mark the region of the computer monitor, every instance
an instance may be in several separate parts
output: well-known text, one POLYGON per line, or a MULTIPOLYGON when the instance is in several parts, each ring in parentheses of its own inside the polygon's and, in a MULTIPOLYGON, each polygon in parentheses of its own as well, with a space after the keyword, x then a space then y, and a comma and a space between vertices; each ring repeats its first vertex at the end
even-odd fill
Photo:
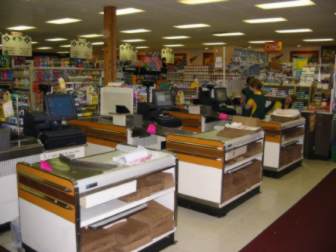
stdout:
POLYGON ((76 119, 77 116, 74 98, 72 95, 62 94, 51 94, 53 95, 49 95, 45 96, 45 102, 46 110, 51 120, 56 121, 58 121, 76 119))
POLYGON ((170 91, 168 90, 153 90, 153 98, 152 100, 154 105, 158 107, 170 107, 174 106, 173 98, 170 91))
POLYGON ((220 87, 222 88, 216 88, 215 91, 215 100, 220 103, 224 103, 228 101, 227 90, 225 87, 220 87))

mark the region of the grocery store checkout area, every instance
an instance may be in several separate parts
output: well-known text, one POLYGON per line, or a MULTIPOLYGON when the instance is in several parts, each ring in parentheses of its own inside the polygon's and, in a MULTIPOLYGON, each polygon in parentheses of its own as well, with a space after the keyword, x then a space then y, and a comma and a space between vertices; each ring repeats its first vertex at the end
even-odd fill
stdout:
POLYGON ((35 139, 31 138, 27 138, 19 140, 14 141, 10 139, 10 130, 6 128, 0 128, 0 136, 1 140, 0 147, 0 183, 1 187, 0 192, 0 226, 7 223, 14 222, 18 217, 18 200, 16 182, 17 178, 16 173, 16 162, 38 162, 40 159, 40 155, 43 151, 43 146, 35 139))
MULTIPOLYGON (((19 248, 20 244, 20 237, 19 224, 17 220, 19 215, 18 204, 17 178, 16 165, 18 162, 33 163, 48 159, 57 157, 62 154, 74 157, 81 157, 85 155, 85 146, 86 142, 85 135, 81 134, 80 131, 67 128, 70 130, 63 129, 57 125, 51 126, 51 122, 47 120, 47 116, 40 113, 27 113, 27 118, 24 131, 24 136, 17 136, 12 132, 10 128, 0 128, 0 183, 1 187, 0 194, 0 223, 6 230, 9 222, 15 239, 15 247, 19 248)), ((46 99, 51 105, 55 97, 58 102, 59 96, 51 96, 46 99)), ((49 110, 49 119, 51 114, 56 111, 49 110)))
POLYGON ((275 110, 270 117, 270 118, 260 121, 260 126, 264 129, 265 133, 264 160, 263 159, 264 174, 274 177, 280 177, 295 168, 301 165, 303 158, 303 150, 305 134, 305 125, 306 121, 297 110, 275 110))
POLYGON ((103 251, 158 251, 174 243, 177 217, 176 212, 176 161, 174 155, 164 152, 148 150, 142 147, 132 147, 124 145, 117 145, 113 151, 79 158, 71 158, 63 156, 38 163, 29 164, 20 162, 17 167, 21 231, 24 247, 36 251, 50 252, 103 251))
POLYGON ((165 136, 173 132, 190 132, 190 133, 206 131, 212 129, 215 125, 223 123, 216 118, 204 116, 197 114, 188 113, 186 110, 177 108, 174 104, 170 91, 164 90, 154 90, 152 93, 152 102, 145 104, 136 104, 134 97, 134 92, 133 88, 121 87, 103 87, 101 90, 101 97, 100 116, 89 118, 78 119, 69 121, 69 125, 80 127, 85 133, 87 137, 87 141, 92 144, 101 145, 113 148, 118 144, 140 145, 156 149, 160 149, 164 148, 165 136), (148 132, 148 125, 155 123, 156 130, 154 135, 148 132))
POLYGON ((248 126, 238 122, 240 117, 234 117, 233 122, 220 129, 192 135, 172 134, 167 136, 167 150, 176 154, 178 161, 178 201, 179 205, 219 217, 224 215, 230 210, 247 199, 259 192, 262 178, 262 167, 263 153, 264 131, 258 126, 248 126))

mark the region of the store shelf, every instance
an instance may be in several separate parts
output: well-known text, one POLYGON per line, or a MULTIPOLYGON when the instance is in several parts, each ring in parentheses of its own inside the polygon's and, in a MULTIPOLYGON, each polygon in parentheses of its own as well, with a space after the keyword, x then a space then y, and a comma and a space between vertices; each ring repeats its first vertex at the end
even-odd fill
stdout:
POLYGON ((303 160, 303 157, 300 157, 300 158, 293 161, 289 163, 284 165, 277 169, 276 168, 273 170, 277 170, 279 172, 289 167, 294 164, 299 162, 303 160))
POLYGON ((259 182, 243 192, 230 199, 219 205, 220 208, 222 208, 238 199, 244 195, 248 193, 261 186, 261 183, 259 182))
POLYGON ((229 165, 224 165, 224 173, 229 173, 240 169, 237 168, 244 168, 244 166, 243 165, 252 161, 256 159, 262 159, 263 152, 261 152, 259 153, 254 155, 241 160, 229 165))
POLYGON ((300 135, 302 136, 293 137, 295 138, 290 138, 286 140, 283 140, 281 144, 282 147, 286 146, 299 141, 303 141, 304 139, 304 135, 300 135))
POLYGON ((81 221, 80 226, 83 227, 87 226, 96 222, 125 211, 129 210, 133 208, 160 197, 174 192, 176 188, 171 188, 159 192, 149 196, 137 201, 131 202, 126 202, 119 200, 113 200, 107 203, 99 205, 95 207, 89 208, 87 209, 81 208, 81 221))
POLYGON ((100 68, 86 68, 82 67, 84 68, 76 67, 34 67, 35 70, 65 70, 63 71, 72 70, 80 70, 97 71, 101 71, 104 69, 100 68))

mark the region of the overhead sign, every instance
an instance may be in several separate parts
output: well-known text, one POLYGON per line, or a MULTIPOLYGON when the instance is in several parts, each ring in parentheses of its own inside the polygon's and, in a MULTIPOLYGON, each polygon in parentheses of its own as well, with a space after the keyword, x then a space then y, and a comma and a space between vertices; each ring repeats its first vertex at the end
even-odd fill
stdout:
POLYGON ((163 48, 161 51, 161 58, 165 58, 166 59, 166 63, 169 64, 174 64, 174 54, 173 49, 169 48, 163 48))
POLYGON ((120 45, 119 50, 119 57, 120 61, 136 61, 136 51, 134 47, 130 44, 126 44, 128 43, 120 45))
POLYGON ((84 39, 80 39, 78 40, 74 40, 71 42, 70 57, 72 58, 87 59, 91 59, 93 50, 92 49, 92 44, 84 39))
POLYGON ((2 54, 12 56, 18 56, 31 57, 32 55, 32 41, 31 37, 27 36, 23 36, 19 34, 15 34, 11 35, 9 34, 5 34, 3 35, 2 36, 2 54))
POLYGON ((276 42, 272 42, 266 43, 264 48, 265 52, 272 53, 281 52, 283 49, 283 42, 281 41, 274 41, 276 42))

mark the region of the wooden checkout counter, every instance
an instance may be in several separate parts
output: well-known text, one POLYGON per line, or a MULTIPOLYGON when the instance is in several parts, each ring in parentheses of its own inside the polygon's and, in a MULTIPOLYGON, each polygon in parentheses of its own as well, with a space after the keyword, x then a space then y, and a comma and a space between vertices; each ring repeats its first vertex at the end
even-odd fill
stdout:
POLYGON ((69 121, 69 125, 79 127, 83 130, 87 137, 87 142, 94 144, 106 146, 110 147, 114 147, 118 144, 128 144, 128 138, 131 133, 127 128, 128 127, 113 125, 111 122, 87 119, 87 120, 82 119, 80 120, 73 120, 69 121))
POLYGON ((275 177, 280 177, 296 167, 300 166, 303 159, 303 148, 305 132, 305 119, 300 117, 300 118, 295 119, 284 122, 273 120, 268 121, 264 120, 260 121, 260 126, 264 129, 265 133, 264 158, 263 162, 264 168, 264 174, 275 177))
POLYGON ((222 131, 211 131, 190 136, 173 134, 167 136, 167 150, 175 153, 179 161, 178 166, 178 199, 179 205, 219 217, 224 215, 232 208, 259 192, 262 178, 262 164, 264 133, 262 130, 252 131, 244 131, 229 129, 225 129, 222 131))
POLYGON ((114 148, 118 144, 140 145, 159 150, 164 149, 166 138, 167 135, 175 132, 183 132, 183 134, 190 134, 203 132, 213 130, 216 125, 223 125, 224 123, 220 121, 200 115, 195 114, 191 114, 187 112, 168 112, 175 117, 181 119, 182 123, 182 127, 178 128, 170 128, 158 126, 158 134, 154 136, 137 136, 133 130, 125 126, 114 125, 111 121, 103 120, 80 119, 68 121, 70 125, 79 127, 84 131, 87 136, 87 142, 92 144, 101 145, 114 148))
POLYGON ((213 129, 214 125, 219 122, 217 118, 211 117, 207 117, 200 114, 194 114, 186 112, 180 112, 173 111, 169 112, 169 114, 174 117, 180 119, 182 123, 182 130, 200 133, 201 132, 205 132, 213 129))
POLYGON ((101 251, 118 252, 141 251, 158 251, 174 243, 174 234, 176 230, 176 161, 174 156, 168 153, 151 151, 151 159, 132 165, 116 164, 112 162, 113 158, 126 154, 135 149, 135 147, 117 145, 114 151, 73 160, 55 158, 48 161, 52 170, 43 170, 38 163, 33 164, 21 163, 17 165, 20 214, 20 222, 23 242, 25 249, 44 252, 84 252, 101 251))

